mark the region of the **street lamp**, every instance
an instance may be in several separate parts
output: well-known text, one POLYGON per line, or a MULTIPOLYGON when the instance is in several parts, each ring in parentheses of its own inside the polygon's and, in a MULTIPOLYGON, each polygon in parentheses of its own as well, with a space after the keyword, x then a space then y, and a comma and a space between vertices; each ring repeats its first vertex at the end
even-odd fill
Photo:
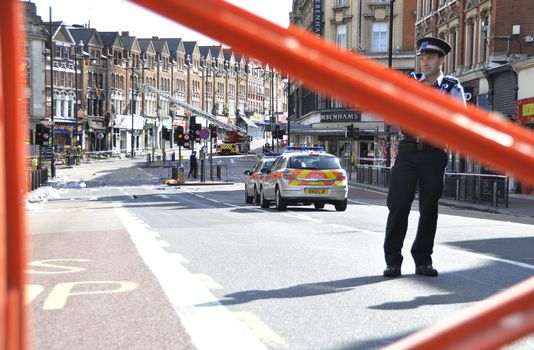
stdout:
MULTIPOLYGON (((271 110, 271 133, 273 130, 274 126, 276 130, 275 120, 274 109, 274 71, 272 66, 271 68, 270 75, 271 81, 271 85, 270 94, 271 100, 270 104, 271 110)), ((271 148, 274 152, 274 136, 272 133, 272 143, 271 148)), ((278 137, 277 133, 275 137, 278 137)))
POLYGON ((131 69, 131 102, 130 106, 131 114, 131 158, 134 158, 134 145, 135 141, 134 130, 134 82, 134 67, 133 60, 132 58, 131 69))
POLYGON ((52 9, 53 8, 49 7, 49 34, 48 38, 50 50, 50 87, 51 109, 51 127, 50 144, 52 148, 51 163, 51 177, 54 178, 56 177, 56 171, 54 150, 55 144, 54 131, 55 133, 54 116, 55 112, 54 111, 54 58, 55 52, 53 44, 53 38, 52 15, 52 9))
MULTIPOLYGON (((395 0, 390 0, 389 7, 389 36, 388 59, 388 67, 391 68, 392 66, 392 61, 393 39, 393 16, 394 4, 395 0)), ((385 164, 388 168, 391 164, 391 142, 390 127, 388 123, 384 123, 384 125, 386 136, 385 159, 385 164)))

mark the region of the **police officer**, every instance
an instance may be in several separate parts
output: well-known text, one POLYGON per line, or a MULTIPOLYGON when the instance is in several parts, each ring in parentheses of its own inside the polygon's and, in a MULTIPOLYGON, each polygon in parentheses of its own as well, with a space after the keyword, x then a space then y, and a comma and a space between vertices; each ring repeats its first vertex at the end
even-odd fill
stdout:
MULTIPOLYGON (((403 259, 401 251, 406 234, 408 223, 408 218, 415 195, 417 182, 419 184, 419 208, 420 216, 416 236, 411 249, 411 254, 415 262, 416 269, 414 273, 425 276, 437 276, 438 272, 432 265, 432 255, 438 215, 438 201, 442 194, 445 168, 447 164, 447 154, 443 149, 436 147, 413 135, 401 134, 401 140, 398 146, 398 153, 391 171, 387 201, 389 212, 386 228, 384 246, 385 259, 387 267, 383 272, 384 277, 397 277, 401 275, 401 267, 403 259)), ((465 104, 463 88, 456 78, 442 75, 441 67, 451 48, 447 42, 435 37, 424 37, 417 41, 417 55, 420 60, 421 73, 416 74, 412 73, 413 77, 422 83, 436 88, 444 93, 448 93, 460 99, 465 104)))

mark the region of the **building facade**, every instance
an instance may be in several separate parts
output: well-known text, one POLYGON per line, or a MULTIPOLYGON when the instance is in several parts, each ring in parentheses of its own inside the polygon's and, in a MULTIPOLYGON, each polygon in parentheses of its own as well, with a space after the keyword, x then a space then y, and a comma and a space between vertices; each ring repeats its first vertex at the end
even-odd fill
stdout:
MULTIPOLYGON (((395 1, 383 0, 294 0, 290 17, 291 23, 335 43, 341 49, 368 56, 387 65, 391 53, 393 68, 406 73, 413 71, 415 67, 414 46, 414 31, 416 0, 399 0, 395 1), (389 47, 390 19, 390 6, 393 6, 392 17, 393 28, 392 47, 389 47)), ((288 104, 290 122, 291 142, 297 144, 323 145, 328 152, 348 160, 349 155, 353 153, 353 160, 358 164, 384 165, 387 157, 386 146, 394 143, 387 143, 388 131, 381 117, 362 111, 353 110, 341 101, 310 90, 300 85, 290 77, 288 104), (352 124, 359 132, 359 140, 349 140, 346 136, 347 126, 352 124)))
MULTIPOLYGON (((30 118, 29 142, 35 155, 39 152, 35 144, 36 124, 51 125, 53 115, 56 152, 64 152, 65 148, 79 144, 85 152, 142 153, 170 147, 175 128, 180 125, 187 131, 192 113, 167 100, 159 94, 141 89, 142 84, 148 85, 202 110, 212 113, 222 122, 247 125, 254 136, 264 136, 265 125, 271 122, 271 115, 285 115, 282 102, 284 85, 280 74, 263 74, 268 68, 256 61, 236 54, 230 49, 219 46, 199 47, 197 43, 176 38, 138 38, 126 32, 101 32, 94 28, 66 25, 62 22, 46 23, 36 14, 35 4, 26 1, 26 49, 28 80, 28 107, 30 118), (270 90, 272 76, 272 84, 276 90, 272 97, 270 90), (250 119, 256 118, 257 124, 250 119)), ((208 122, 201 117, 197 117, 197 123, 208 127, 208 122)))
MULTIPOLYGON (((517 0, 511 7, 509 1, 501 0, 417 0, 416 39, 428 35, 436 36, 450 42, 452 49, 444 66, 444 72, 458 77, 464 86, 468 102, 485 109, 500 113, 511 121, 521 123, 527 127, 533 128, 533 121, 522 113, 529 114, 530 99, 534 98, 532 57, 534 53, 534 7, 530 0, 517 0)), ((493 171, 468 158, 464 158, 457 154, 452 154, 449 164, 451 172, 493 173, 493 171)), ((512 188, 518 192, 533 192, 534 190, 512 180, 512 188)))

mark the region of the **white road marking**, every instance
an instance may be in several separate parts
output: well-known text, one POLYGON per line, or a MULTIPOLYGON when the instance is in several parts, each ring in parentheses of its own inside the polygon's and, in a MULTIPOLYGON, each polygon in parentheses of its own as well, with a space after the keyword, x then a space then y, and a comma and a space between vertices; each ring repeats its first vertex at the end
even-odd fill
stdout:
POLYGON ((167 195, 156 195, 156 197, 159 197, 164 199, 168 199, 171 197, 167 195))
MULTIPOLYGON (((437 244, 434 246, 438 246, 444 249, 457 253, 474 257, 485 260, 495 261, 531 270, 534 270, 534 265, 496 257, 489 255, 471 252, 455 248, 452 248, 444 244, 437 244)), ((384 238, 384 233, 380 233, 366 230, 358 229, 349 226, 334 224, 330 224, 330 226, 349 231, 359 232, 377 237, 384 238)), ((405 241, 407 245, 411 245, 414 241, 410 239, 406 239, 405 241)))
POLYGON ((229 203, 224 202, 223 204, 228 206, 235 207, 242 207, 240 206, 229 203))
POLYGON ((358 204, 363 205, 374 207, 382 207, 380 206, 364 202, 351 199, 348 199, 348 202, 354 203, 358 204))
POLYGON ((283 213, 282 215, 287 217, 294 218, 307 221, 314 222, 320 222, 321 220, 313 218, 309 216, 302 214, 295 214, 297 213, 291 214, 287 213, 283 213))
POLYGON ((113 205, 118 216, 128 232, 140 255, 156 277, 186 329, 191 337, 192 341, 199 350, 218 349, 255 350, 253 349, 267 349, 259 340, 250 334, 228 309, 221 304, 218 299, 197 281, 193 275, 178 262, 175 255, 168 254, 151 236, 146 233, 146 229, 134 223, 129 212, 121 207, 121 203, 114 202, 113 205))
POLYGON ((122 188, 119 189, 119 190, 129 197, 131 198, 129 199, 135 199, 133 196, 126 192, 126 190, 122 188))

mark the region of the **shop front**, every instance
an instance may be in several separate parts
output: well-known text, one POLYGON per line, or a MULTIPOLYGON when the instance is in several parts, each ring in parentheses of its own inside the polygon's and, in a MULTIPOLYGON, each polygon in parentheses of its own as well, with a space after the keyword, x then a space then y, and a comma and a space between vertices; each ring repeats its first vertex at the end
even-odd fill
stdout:
POLYGON ((142 143, 141 142, 143 138, 142 133, 144 126, 145 120, 142 116, 134 115, 133 120, 133 128, 132 127, 132 115, 127 115, 117 114, 112 119, 112 128, 113 132, 111 148, 113 152, 120 153, 130 153, 132 149, 132 128, 133 130, 134 140, 134 152, 140 152, 142 143))
POLYGON ((74 131, 76 127, 76 124, 74 120, 70 121, 65 120, 59 121, 56 120, 54 123, 54 143, 56 147, 56 152, 64 153, 65 146, 69 147, 73 145, 74 141, 73 139, 74 135, 74 131))

